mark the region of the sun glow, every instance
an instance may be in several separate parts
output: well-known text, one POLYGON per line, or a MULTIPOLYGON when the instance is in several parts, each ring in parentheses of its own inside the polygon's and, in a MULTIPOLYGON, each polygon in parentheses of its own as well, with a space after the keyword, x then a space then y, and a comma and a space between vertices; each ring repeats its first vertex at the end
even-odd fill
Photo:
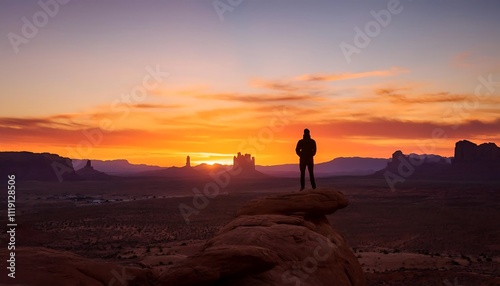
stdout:
POLYGON ((197 165, 206 164, 212 166, 217 165, 215 164, 226 165, 232 165, 233 163, 232 159, 220 159, 218 160, 208 160, 192 161, 192 164, 197 165))

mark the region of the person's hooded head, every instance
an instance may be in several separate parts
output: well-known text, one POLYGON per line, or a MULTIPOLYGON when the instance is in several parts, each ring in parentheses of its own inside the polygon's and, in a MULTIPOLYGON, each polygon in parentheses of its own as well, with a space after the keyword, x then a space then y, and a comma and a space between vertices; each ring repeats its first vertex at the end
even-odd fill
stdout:
POLYGON ((305 139, 309 139, 311 138, 310 134, 310 130, 306 128, 305 130, 304 128, 304 133, 303 138, 305 139))

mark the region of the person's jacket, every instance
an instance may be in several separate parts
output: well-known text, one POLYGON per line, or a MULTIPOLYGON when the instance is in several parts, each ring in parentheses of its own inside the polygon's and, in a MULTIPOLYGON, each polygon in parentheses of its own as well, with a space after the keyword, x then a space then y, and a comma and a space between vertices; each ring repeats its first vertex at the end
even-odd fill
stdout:
POLYGON ((299 140, 296 147, 296 154, 302 159, 311 159, 316 153, 316 144, 315 140, 311 139, 311 137, 307 135, 304 135, 303 139, 299 140))

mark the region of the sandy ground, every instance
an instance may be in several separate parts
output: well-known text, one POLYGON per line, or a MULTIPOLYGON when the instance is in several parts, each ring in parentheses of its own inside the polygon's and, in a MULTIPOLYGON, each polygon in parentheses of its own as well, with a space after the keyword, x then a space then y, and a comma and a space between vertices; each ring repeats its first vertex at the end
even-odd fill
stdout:
MULTIPOLYGON (((181 181, 132 179, 128 181, 61 183, 19 182, 17 217, 19 222, 17 245, 42 247, 74 253, 83 257, 153 268, 162 271, 194 253, 221 227, 231 220, 240 206, 247 200, 275 193, 298 191, 293 179, 270 179, 233 181, 213 198, 186 222, 178 208, 183 204, 194 207, 193 188, 204 189, 205 181, 181 181)), ((319 186, 339 189, 350 199, 350 206, 328 217, 332 225, 345 236, 362 265, 370 285, 438 285, 500 285, 500 256, 500 185, 495 183, 409 182, 400 186, 396 192, 391 192, 384 181, 353 178, 318 179, 319 186)), ((7 238, 3 231, 0 237, 3 243, 7 238)), ((1 226, 6 223, 2 217, 1 226)))

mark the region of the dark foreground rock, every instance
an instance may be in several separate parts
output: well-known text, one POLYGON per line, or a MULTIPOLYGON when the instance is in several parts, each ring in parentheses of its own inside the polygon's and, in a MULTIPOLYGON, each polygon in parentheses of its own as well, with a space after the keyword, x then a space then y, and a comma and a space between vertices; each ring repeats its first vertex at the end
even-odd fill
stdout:
POLYGON ((188 258, 162 273, 150 272, 139 276, 132 284, 143 285, 147 280, 149 285, 242 285, 331 285, 342 286, 367 285, 360 265, 344 238, 332 228, 325 216, 347 206, 348 202, 342 193, 336 191, 323 189, 281 195, 254 200, 245 204, 234 219, 209 240, 198 254, 188 258))

